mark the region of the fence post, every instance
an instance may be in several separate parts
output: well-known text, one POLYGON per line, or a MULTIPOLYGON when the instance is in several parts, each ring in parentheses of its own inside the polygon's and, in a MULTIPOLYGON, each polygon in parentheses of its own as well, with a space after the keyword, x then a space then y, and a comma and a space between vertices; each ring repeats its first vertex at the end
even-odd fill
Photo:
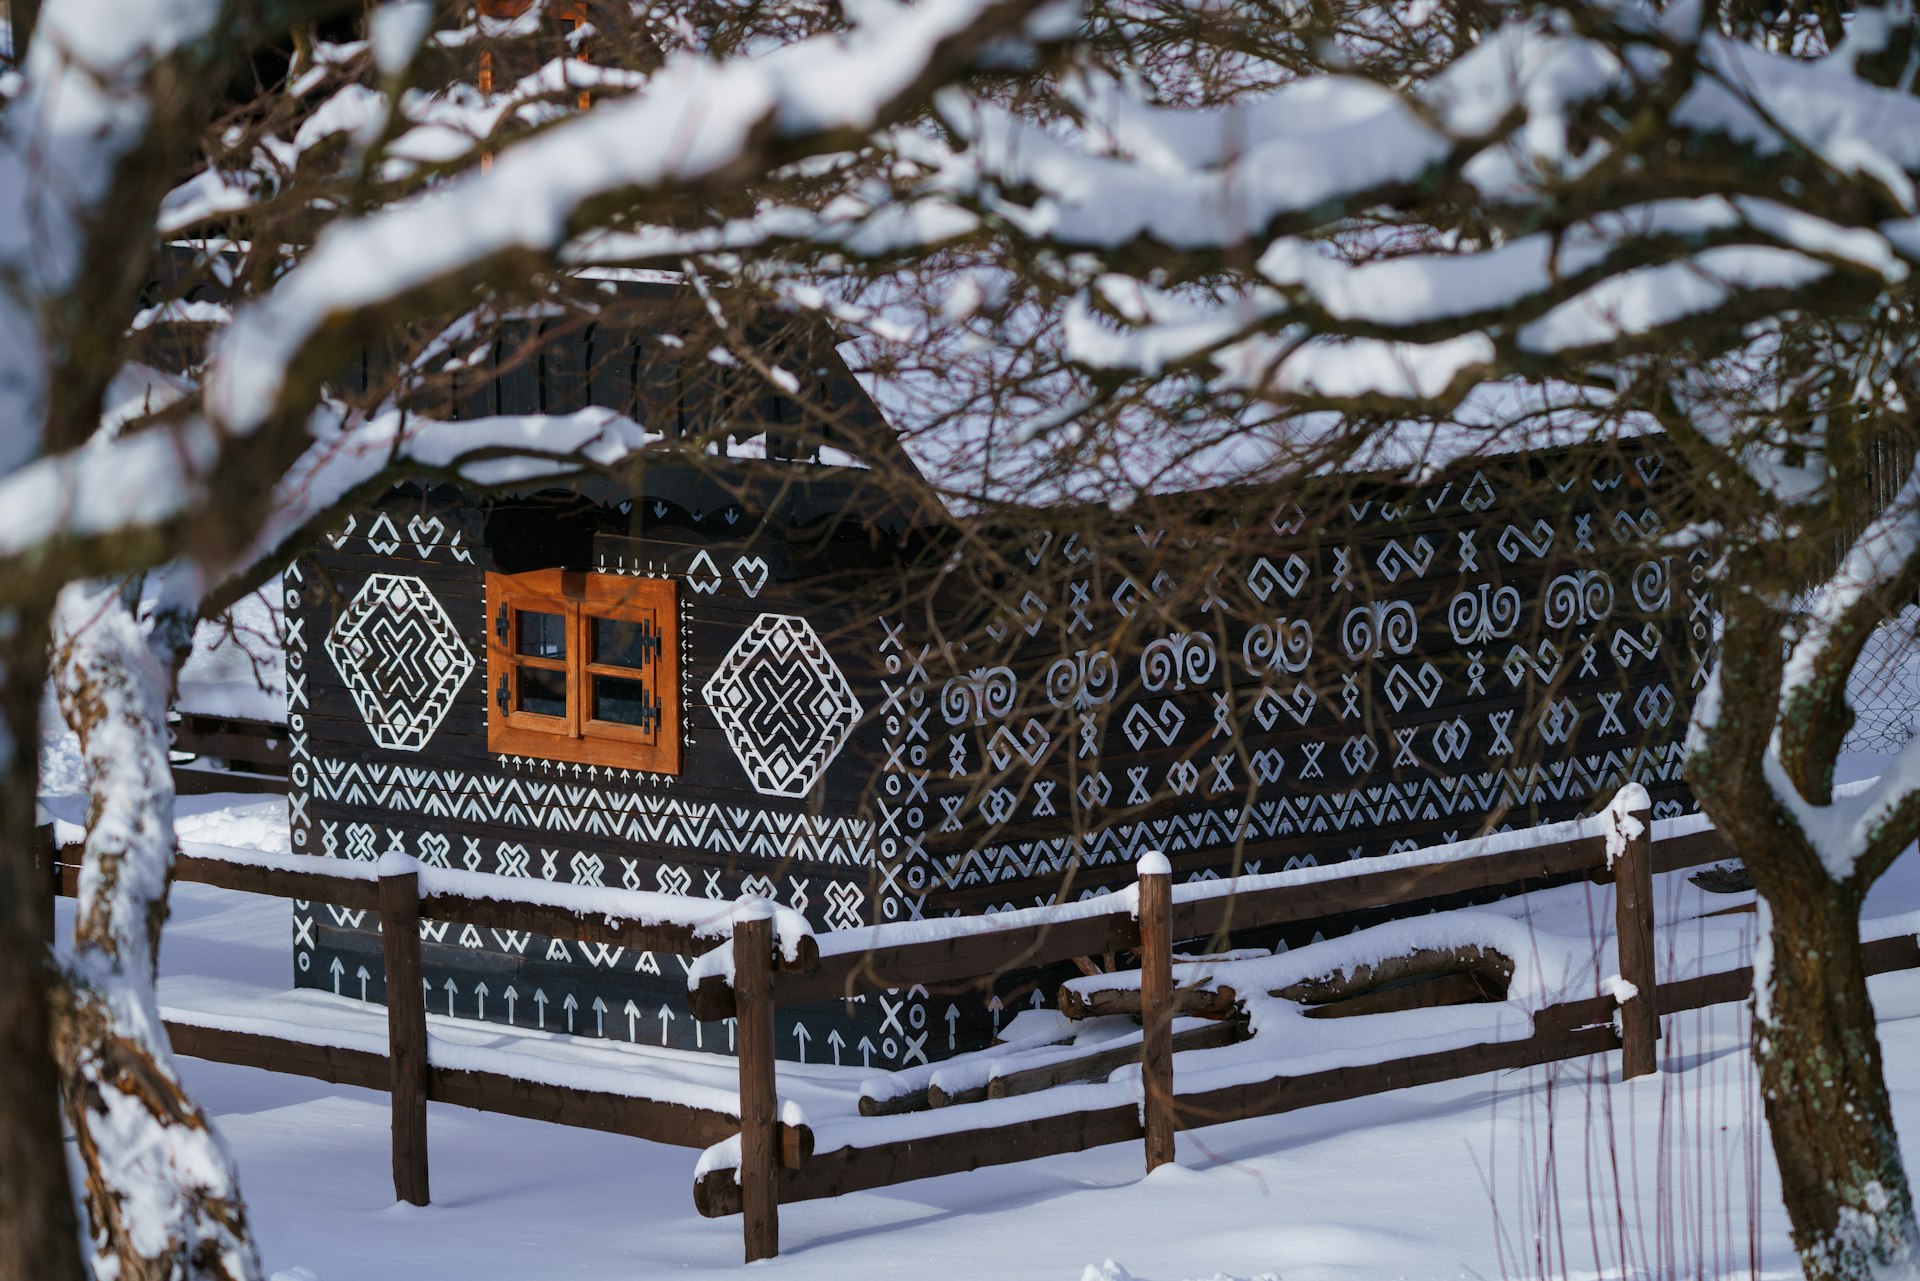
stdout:
POLYGON ((1616 833, 1608 838, 1613 854, 1619 972, 1623 982, 1633 985, 1634 995, 1619 1005, 1622 1036, 1622 1080, 1650 1074, 1657 1070, 1657 1040, 1660 1033, 1654 946, 1653 855, 1651 804, 1643 788, 1634 785, 1611 806, 1608 817, 1616 833))
POLYGON ((775 1031, 772 964, 773 927, 764 905, 744 901, 732 933, 737 1030, 740 1130, 740 1167, 745 1261, 776 1257, 779 1248, 776 1173, 780 1158, 776 1129, 778 1114, 775 1072, 775 1031))
POLYGON ((1142 1006, 1142 1050, 1141 1055, 1146 1166, 1149 1171, 1175 1160, 1175 1129, 1171 1025, 1173 1017, 1171 958, 1171 865, 1161 852, 1149 852, 1138 861, 1137 874, 1142 1006))
POLYGON ((396 1198, 419 1206, 429 1204, 427 1125, 427 1088, 428 1062, 419 919, 419 883, 417 865, 409 859, 381 859, 379 897, 382 943, 386 967, 391 1111, 392 1170, 396 1198))

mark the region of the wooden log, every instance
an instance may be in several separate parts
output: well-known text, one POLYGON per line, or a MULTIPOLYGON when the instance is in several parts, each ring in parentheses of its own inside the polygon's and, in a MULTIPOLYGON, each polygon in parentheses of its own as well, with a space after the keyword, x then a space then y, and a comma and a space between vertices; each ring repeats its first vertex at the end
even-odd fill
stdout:
POLYGON ((1421 901, 1515 884, 1584 874, 1604 862, 1604 842, 1599 838, 1587 838, 1492 853, 1453 862, 1357 872, 1353 875, 1300 885, 1176 903, 1172 931, 1179 938, 1215 937, 1225 931, 1298 923, 1386 906, 1413 915, 1421 901))
POLYGON ((1171 867, 1164 855, 1152 851, 1139 860, 1136 881, 1140 938, 1142 1025, 1141 1057, 1143 1097, 1142 1109, 1146 1165, 1148 1172, 1175 1160, 1173 1056, 1171 1030, 1174 1003, 1170 927, 1171 903, 1171 867))
POLYGON ((1504 1071, 1611 1050, 1621 1043, 1610 1023, 1560 1032, 1538 1033, 1522 1040, 1483 1044, 1439 1053, 1223 1088, 1177 1098, 1177 1120, 1185 1129, 1266 1115, 1496 1071, 1504 1071))
POLYGON ((284 773, 290 759, 288 731, 284 726, 271 727, 271 732, 237 730, 232 725, 215 722, 215 728, 203 730, 190 728, 183 722, 174 729, 173 750, 199 757, 212 757, 226 762, 233 767, 260 773, 284 773))
MULTIPOLYGON (((1125 1045, 1110 1047, 1092 1047, 1086 1055, 993 1076, 986 1085, 975 1091, 957 1092, 934 1106, 950 1105, 1031 1093, 1057 1085, 1106 1079, 1113 1071, 1140 1060, 1140 1043, 1129 1038, 1125 1045)), ((1247 1024, 1237 1020, 1224 1020, 1174 1032, 1171 1038, 1172 1052, 1217 1048, 1247 1039, 1247 1024)))
MULTIPOLYGON (((1142 1017, 1144 1008, 1142 989, 1132 987, 1083 991, 1064 986, 1059 991, 1058 1008, 1070 1018, 1076 1020, 1113 1016, 1142 1017)), ((1211 1019, 1234 1019, 1244 1015, 1236 990, 1226 985, 1209 988, 1177 988, 1170 994, 1174 1014, 1211 1019)))
POLYGON ((224 793, 283 795, 289 790, 289 779, 284 775, 245 772, 190 765, 173 765, 171 771, 177 795, 196 796, 224 793))
POLYGON ((771 962, 773 940, 771 919, 761 916, 736 921, 732 938, 736 1003, 740 1121, 740 1164, 738 1186, 741 1196, 745 1258, 748 1263, 778 1254, 778 1191, 775 1183, 780 1163, 775 1129, 779 1119, 775 1073, 774 990, 771 962))
MULTIPOLYGON (((1009 1125, 862 1148, 844 1148, 817 1154, 800 1170, 781 1170, 777 1181, 779 1200, 786 1202, 831 1197, 862 1190, 1122 1142, 1137 1142, 1143 1137, 1137 1105, 1129 1103, 1111 1108, 1036 1119, 1009 1125)), ((743 1183, 731 1168, 710 1171, 695 1182, 694 1199, 698 1211, 707 1218, 742 1213, 743 1183)))
MULTIPOLYGON (((704 1148, 727 1139, 738 1131, 738 1119, 726 1113, 659 1101, 526 1080, 499 1073, 431 1066, 427 1077, 430 1100, 488 1112, 623 1135, 676 1146, 704 1148)), ((794 1144, 811 1146, 811 1132, 794 1135, 794 1144)))
POLYGON ((1684 834, 1656 842, 1654 846, 1654 872, 1663 873, 1718 863, 1737 857, 1737 853, 1722 834, 1716 830, 1708 830, 1684 834))
MULTIPOLYGON (((416 914, 429 919, 532 933, 686 956, 697 956, 717 946, 713 939, 696 935, 691 926, 614 918, 543 904, 479 898, 443 893, 421 896, 416 914)), ((284 898, 326 902, 351 909, 378 910, 382 902, 376 882, 322 872, 255 866, 182 853, 176 857, 174 875, 177 880, 284 898)), ((794 960, 775 953, 774 966, 783 973, 807 975, 820 966, 817 941, 811 935, 802 939, 794 960)), ((80 846, 66 846, 60 856, 77 864, 80 846)))
MULTIPOLYGON (((696 934, 693 925, 639 921, 545 904, 469 897, 457 894, 433 893, 424 897, 420 910, 424 918, 505 930, 531 932, 545 936, 622 946, 638 951, 649 951, 696 957, 725 942, 696 934)), ((797 961, 777 960, 780 968, 801 972, 818 962, 817 944, 809 936, 803 940, 797 961)))
MULTIPOLYGON (((622 1095, 530 1081, 499 1073, 429 1066, 428 1095, 431 1100, 493 1113, 624 1135, 677 1146, 704 1148, 730 1137, 738 1131, 738 1119, 729 1114, 622 1095)), ((391 1084, 389 1060, 384 1054, 171 1021, 166 1024, 173 1051, 183 1056, 296 1075, 372 1090, 389 1091, 391 1084)), ((804 1161, 815 1141, 809 1126, 781 1127, 782 1161, 804 1161)))
POLYGON ((1621 980, 1633 986, 1634 994, 1620 1004, 1619 1013, 1623 1037, 1622 1080, 1656 1073, 1659 1029, 1658 984, 1655 975, 1652 816, 1649 808, 1637 808, 1624 814, 1610 810, 1606 820, 1618 825, 1622 841, 1613 863, 1619 972, 1621 980))
MULTIPOLYGON (((1074 956, 1133 949, 1137 944, 1137 928, 1125 912, 821 957, 812 973, 780 974, 776 984, 779 1004, 800 1004, 919 984, 936 993, 984 990, 995 975, 1065 961, 1074 956)), ((731 993, 723 983, 706 983, 692 995, 696 1016, 710 1020, 732 1016, 731 993)))
POLYGON ((253 866, 183 853, 175 857, 173 879, 275 897, 323 902, 360 910, 382 910, 381 888, 373 881, 326 873, 253 866))
POLYGON ((1307 1005, 1326 1005, 1358 998, 1388 984, 1418 979, 1467 974, 1483 976, 1503 997, 1515 969, 1512 959, 1495 950, 1471 944, 1456 948, 1419 949, 1403 955, 1384 957, 1357 966, 1303 979, 1275 991, 1272 995, 1307 1005))
MULTIPOLYGON (((1382 907, 1411 916, 1427 900, 1535 881, 1594 873, 1605 863, 1605 838, 1592 837, 1488 854, 1458 862, 1367 871, 1331 880, 1174 903, 1171 932, 1175 938, 1211 938, 1221 933, 1304 922, 1382 907)), ((1138 926, 1126 912, 825 956, 813 973, 781 977, 776 987, 782 1004, 803 1003, 920 984, 934 991, 972 990, 981 986, 981 976, 1069 961, 1074 957, 1138 948, 1138 926)), ((1717 832, 1673 838, 1663 870, 1727 858, 1727 848, 1717 832)), ((695 1016, 711 1020, 733 1015, 731 992, 722 981, 709 981, 693 994, 695 1016)))
POLYGON ((942 1100, 964 1098, 973 1102, 987 1097, 985 1083, 948 1093, 934 1083, 954 1069, 986 1063, 991 1071, 1053 1051, 1074 1039, 1078 1031, 1070 1024, 1062 1024, 1044 1033, 1024 1034, 1012 1041, 996 1040, 990 1048, 963 1053, 949 1060, 930 1063, 885 1076, 886 1088, 896 1091, 888 1095, 868 1095, 864 1086, 858 1108, 863 1116, 893 1115, 947 1105, 942 1100))
MULTIPOLYGON (((787 1202, 836 1196, 850 1192, 1143 1138, 1137 1107, 1126 1106, 1040 1118, 1019 1124, 817 1154, 802 1170, 781 1172, 779 1198, 787 1202)), ((1355 1068, 1331 1070, 1299 1077, 1242 1085, 1176 1098, 1176 1121, 1183 1128, 1192 1128, 1468 1076, 1604 1052, 1620 1044, 1610 1024, 1355 1068)), ((742 1186, 732 1170, 720 1168, 695 1181, 695 1206, 708 1218, 742 1211, 742 1186)))
POLYGON ((307 1043, 259 1034, 167 1021, 165 1025, 173 1052, 183 1056, 307 1077, 332 1083, 386 1091, 390 1084, 387 1057, 373 1052, 307 1043))
POLYGON ((1505 994, 1491 982, 1473 971, 1444 975, 1358 994, 1352 997, 1304 1009, 1305 1017, 1318 1019, 1360 1017, 1365 1015, 1500 1001, 1505 994))
POLYGON ((383 947, 386 969, 392 1133, 392 1167, 396 1198, 417 1205, 429 1204, 427 1133, 428 1059, 419 921, 418 872, 411 868, 382 876, 378 884, 383 947))

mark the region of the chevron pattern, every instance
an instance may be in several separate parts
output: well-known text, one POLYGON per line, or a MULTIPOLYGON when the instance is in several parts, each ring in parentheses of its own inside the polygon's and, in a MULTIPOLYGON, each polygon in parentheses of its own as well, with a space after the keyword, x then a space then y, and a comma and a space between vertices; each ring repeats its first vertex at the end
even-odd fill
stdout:
MULTIPOLYGON (((1246 804, 1105 827, 1083 836, 990 845, 934 862, 932 881, 940 889, 1060 874, 1073 864, 1083 867, 1114 865, 1127 869, 1146 851, 1222 850, 1246 843, 1311 835, 1346 841, 1362 853, 1382 853, 1389 848, 1379 838, 1398 824, 1460 818, 1460 830, 1447 839, 1478 834, 1487 814, 1557 803, 1581 802, 1624 776, 1648 783, 1680 781, 1685 745, 1676 741, 1654 749, 1613 751, 1526 769, 1504 769, 1372 784, 1349 791, 1315 795, 1281 794, 1246 804)), ((1683 812, 1677 803, 1656 807, 1660 818, 1683 812)), ((1313 866, 1317 858, 1309 854, 1298 861, 1313 866)))
POLYGON ((535 832, 601 837, 651 847, 670 847, 768 859, 856 865, 871 863, 873 823, 860 818, 781 813, 754 807, 716 805, 625 790, 605 784, 514 776, 483 775, 452 768, 431 768, 320 757, 313 760, 313 799, 406 814, 416 823, 482 823, 504 825, 535 832))

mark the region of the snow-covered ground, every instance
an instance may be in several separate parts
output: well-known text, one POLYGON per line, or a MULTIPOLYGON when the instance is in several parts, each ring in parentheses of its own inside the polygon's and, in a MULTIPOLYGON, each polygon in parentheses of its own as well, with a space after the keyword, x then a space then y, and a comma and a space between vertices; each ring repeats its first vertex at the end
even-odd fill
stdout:
MULTIPOLYGON (((798 1278, 981 1277, 1174 1281, 1215 1276, 1327 1279, 1678 1276, 1797 1276, 1745 1050, 1745 1010, 1727 1005, 1666 1019, 1660 1075, 1617 1085, 1617 1054, 1438 1085, 1182 1134, 1177 1165, 1144 1177, 1138 1145, 1116 1146, 782 1208, 782 1257, 755 1267, 798 1278)), ((235 1151, 268 1270, 287 1281, 363 1278, 633 1278, 659 1274, 733 1276, 741 1266, 738 1219, 702 1220, 691 1203, 695 1151, 434 1104, 430 1112, 433 1206, 418 1209, 392 1201, 386 1095, 190 1059, 185 1076, 235 1151)), ((379 1032, 379 1013, 321 993, 290 993, 290 915, 285 902, 185 885, 176 888, 163 961, 163 1005, 379 1032)), ((1873 980, 1896 1105, 1907 1135, 1920 1134, 1920 971, 1873 980)), ((285 840, 278 800, 183 799, 182 838, 271 849, 285 840)), ((552 1036, 524 1049, 546 1059, 619 1068, 637 1061, 724 1089, 729 1062, 552 1036)), ((853 1096, 861 1071, 782 1065, 781 1087, 817 1117, 853 1096)), ((1611 916, 1604 888, 1576 887, 1533 897, 1531 916, 1545 928, 1576 929, 1611 916)), ((1869 918, 1920 909, 1920 868, 1908 860, 1875 891, 1869 918)), ((1747 901, 1703 896, 1675 877, 1659 887, 1663 918, 1747 901)), ((435 1020, 434 1035, 450 1045, 505 1046, 499 1029, 435 1020)))

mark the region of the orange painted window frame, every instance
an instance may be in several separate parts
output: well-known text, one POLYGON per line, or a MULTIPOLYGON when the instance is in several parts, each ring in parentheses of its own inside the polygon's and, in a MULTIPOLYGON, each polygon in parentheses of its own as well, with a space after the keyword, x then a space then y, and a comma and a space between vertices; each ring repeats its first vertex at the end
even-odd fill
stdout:
POLYGON ((489 754, 519 756, 675 775, 681 766, 677 589, 674 580, 554 570, 515 574, 486 573, 487 665, 487 741, 489 754), (659 724, 652 730, 590 717, 590 682, 600 677, 644 680, 659 703, 659 724), (598 663, 588 649, 592 619, 654 624, 660 638, 659 653, 645 669, 598 663), (517 653, 522 612, 554 613, 564 618, 564 659, 546 659, 517 653), (550 716, 519 710, 520 673, 527 668, 564 674, 566 715, 550 716))

